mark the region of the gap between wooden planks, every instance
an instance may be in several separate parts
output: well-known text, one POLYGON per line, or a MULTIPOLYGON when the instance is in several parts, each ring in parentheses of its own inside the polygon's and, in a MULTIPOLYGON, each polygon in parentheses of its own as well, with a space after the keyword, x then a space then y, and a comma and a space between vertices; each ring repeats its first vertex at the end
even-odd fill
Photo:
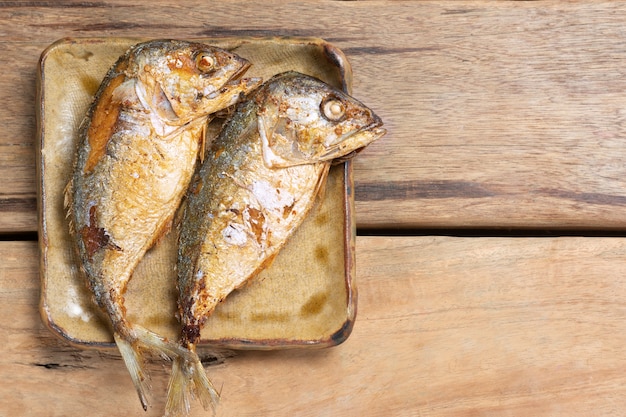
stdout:
MULTIPOLYGON (((626 308, 623 302, 626 295, 626 238, 468 238, 427 236, 415 237, 361 237, 357 237, 357 282, 359 289, 359 311, 354 332, 342 346, 323 350, 299 350, 224 354, 219 364, 206 369, 224 395, 217 416, 416 416, 522 415, 543 416, 620 416, 626 408, 626 308)), ((53 336, 42 324, 37 309, 39 290, 36 242, 0 242, 0 338, 3 342, 0 369, 0 416, 34 415, 43 416, 80 415, 101 416, 118 415, 161 416, 168 370, 159 360, 151 364, 155 401, 146 414, 141 409, 127 373, 117 351, 80 351, 53 336)), ((195 403, 192 416, 205 415, 195 403)))

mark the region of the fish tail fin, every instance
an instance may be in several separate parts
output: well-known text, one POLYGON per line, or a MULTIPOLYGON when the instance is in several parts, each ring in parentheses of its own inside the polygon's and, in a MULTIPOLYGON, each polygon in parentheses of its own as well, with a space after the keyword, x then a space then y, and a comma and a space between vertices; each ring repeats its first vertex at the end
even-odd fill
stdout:
POLYGON ((180 356, 174 359, 172 367, 172 371, 168 387, 165 417, 184 416, 189 414, 191 402, 194 398, 198 399, 202 404, 205 410, 209 410, 209 408, 215 413, 216 407, 219 400, 219 394, 208 378, 201 362, 197 355, 190 351, 194 357, 186 357, 180 356))
POLYGON ((114 338, 126 366, 129 372, 142 406, 145 411, 149 405, 148 396, 150 392, 149 376, 144 368, 144 358, 143 351, 158 355, 166 359, 189 358, 197 357, 194 353, 175 343, 169 341, 163 337, 140 326, 134 325, 127 330, 130 336, 126 338, 117 332, 114 332, 114 338))
POLYGON ((117 346, 120 352, 133 383, 144 411, 146 411, 148 406, 148 395, 150 391, 150 386, 148 380, 148 376, 143 367, 144 363, 143 356, 139 350, 130 342, 121 337, 116 331, 114 337, 117 346))
POLYGON ((136 337, 137 343, 151 352, 159 355, 165 359, 171 360, 180 356, 187 358, 196 356, 194 353, 176 343, 170 341, 164 337, 157 334, 143 327, 133 324, 132 329, 136 337))

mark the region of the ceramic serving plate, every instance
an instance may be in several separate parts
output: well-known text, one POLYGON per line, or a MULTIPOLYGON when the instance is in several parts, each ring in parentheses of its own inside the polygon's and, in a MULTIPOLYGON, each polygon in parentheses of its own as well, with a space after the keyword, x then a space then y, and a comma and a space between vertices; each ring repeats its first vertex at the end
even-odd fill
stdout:
MULTIPOLYGON (((354 284, 354 233, 351 164, 345 163, 332 168, 326 191, 309 216, 272 264, 248 285, 232 293, 215 311, 202 331, 202 344, 233 349, 272 349, 309 346, 326 347, 341 343, 350 335, 356 312, 356 292, 354 284)), ((78 261, 71 246, 63 205, 63 192, 70 176, 77 139, 77 129, 106 71, 130 45, 146 39, 120 39, 63 39, 49 46, 41 56, 39 71, 39 115, 40 149, 38 162, 39 176, 39 233, 41 256, 41 311, 44 321, 54 332, 76 345, 86 347, 114 347, 109 322, 95 305, 78 268, 78 261)), ((351 83, 351 68, 340 50, 319 39, 241 39, 198 39, 203 42, 231 50, 254 63, 246 75, 267 78, 289 69, 315 76, 349 92, 351 83)), ((148 252, 134 274, 125 295, 128 319, 167 337, 177 338, 179 325, 175 316, 177 292, 175 285, 176 234, 173 230, 165 239, 148 252)))

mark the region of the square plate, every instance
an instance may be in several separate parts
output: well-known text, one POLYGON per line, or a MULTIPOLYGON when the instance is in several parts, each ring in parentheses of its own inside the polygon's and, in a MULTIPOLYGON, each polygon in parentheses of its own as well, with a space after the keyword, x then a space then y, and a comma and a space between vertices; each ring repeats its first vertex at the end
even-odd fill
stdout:
MULTIPOLYGON (((350 335, 356 313, 356 290, 354 284, 354 257, 353 182, 350 162, 332 167, 324 195, 269 268, 244 287, 232 293, 216 309, 202 330, 200 344, 235 349, 274 349, 305 346, 326 347, 341 343, 350 335)), ((39 67, 38 127, 40 135, 38 162, 39 194, 39 235, 42 289, 40 306, 43 319, 54 332, 76 345, 84 347, 114 347, 109 321, 95 304, 78 267, 78 260, 73 250, 63 207, 63 192, 71 174, 77 139, 77 129, 106 71, 129 46, 146 39, 102 39, 63 39, 49 46, 42 54, 39 67)), ((197 39, 232 51, 254 63, 246 75, 267 78, 284 71, 294 70, 314 76, 349 92, 351 81, 351 69, 343 53, 321 39, 271 38, 197 39)), ((174 231, 148 252, 134 273, 125 295, 128 319, 167 337, 178 338, 179 324, 175 316, 177 292, 175 284, 176 237, 174 231)), ((213 134, 219 129, 213 125, 213 134)))

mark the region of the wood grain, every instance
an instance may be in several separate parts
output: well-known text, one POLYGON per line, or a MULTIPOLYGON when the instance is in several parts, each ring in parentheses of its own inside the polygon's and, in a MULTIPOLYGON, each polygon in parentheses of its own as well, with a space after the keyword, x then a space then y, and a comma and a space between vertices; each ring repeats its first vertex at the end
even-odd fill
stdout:
POLYGON ((191 38, 237 36, 313 36, 325 38, 346 52, 354 67, 354 95, 376 110, 386 123, 389 134, 359 155, 355 163, 358 226, 370 228, 393 227, 479 227, 617 229, 626 227, 626 211, 624 130, 626 77, 624 78, 626 5, 619 2, 531 2, 361 1, 357 2, 317 1, 266 3, 244 1, 226 2, 182 1, 175 5, 165 0, 145 2, 107 1, 50 1, 0 2, 0 52, 1 56, 0 98, 7 110, 0 115, 0 232, 34 231, 36 227, 35 195, 36 185, 35 155, 37 150, 35 84, 37 60, 44 48, 61 37, 101 36, 168 37, 191 38))
MULTIPOLYGON (((208 352, 202 352, 210 376, 223 391, 218 416, 451 416, 499 415, 566 416, 621 416, 626 406, 626 309, 622 301, 626 295, 626 238, 460 238, 425 236, 421 237, 359 237, 357 241, 359 312, 353 333, 345 343, 333 349, 221 353, 218 361, 208 352)), ((119 355, 114 351, 76 350, 52 335, 41 322, 37 308, 39 289, 35 242, 0 242, 0 338, 5 343, 0 361, 0 416, 130 415, 156 416, 162 413, 168 368, 158 360, 150 364, 155 401, 147 413, 143 413, 119 355)), ((192 416, 204 415, 196 403, 192 416)))
MULTIPOLYGON (((169 366, 156 359, 149 364, 155 398, 147 414, 142 409, 117 351, 80 350, 55 337, 43 324, 38 311, 40 288, 37 243, 12 241, 9 233, 34 232, 37 225, 36 192, 37 184, 36 69, 40 53, 61 37, 149 37, 196 38, 238 36, 310 36, 324 38, 344 51, 354 67, 354 95, 375 110, 385 122, 389 135, 362 152, 355 161, 357 227, 396 229, 406 233, 414 228, 507 228, 623 230, 626 225, 625 109, 626 5, 620 2, 355 1, 209 2, 202 0, 102 1, 45 0, 39 1, 0 1, 0 98, 5 108, 0 114, 0 229, 0 285, 0 338, 4 346, 0 361, 0 416, 162 415, 169 366)), ((340 347, 318 350, 200 352, 207 370, 224 395, 217 416, 541 416, 621 416, 626 408, 626 277, 626 237, 513 238, 420 236, 358 237, 356 257, 359 310, 352 335, 340 347)), ((196 404, 192 416, 205 415, 196 404)))

